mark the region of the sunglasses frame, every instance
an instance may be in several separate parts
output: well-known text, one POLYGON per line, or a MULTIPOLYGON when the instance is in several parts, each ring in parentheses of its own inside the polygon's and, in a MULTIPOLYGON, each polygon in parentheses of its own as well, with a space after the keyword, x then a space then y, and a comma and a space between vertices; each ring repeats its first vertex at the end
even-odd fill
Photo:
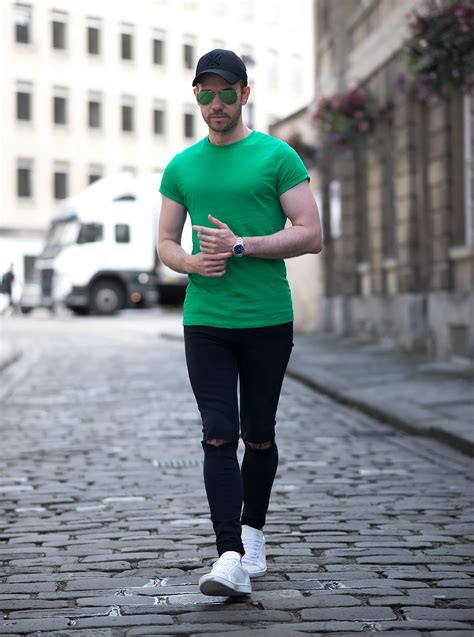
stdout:
POLYGON ((238 98, 238 92, 233 88, 229 88, 219 91, 214 91, 207 89, 196 92, 196 98, 198 103, 205 106, 210 105, 213 101, 216 95, 218 95, 220 100, 227 105, 231 105, 236 103, 238 98), (205 93, 208 94, 212 94, 212 98, 207 102, 202 102, 199 96, 205 93), (222 93, 227 93, 232 94, 236 98, 231 101, 227 101, 222 97, 222 93))

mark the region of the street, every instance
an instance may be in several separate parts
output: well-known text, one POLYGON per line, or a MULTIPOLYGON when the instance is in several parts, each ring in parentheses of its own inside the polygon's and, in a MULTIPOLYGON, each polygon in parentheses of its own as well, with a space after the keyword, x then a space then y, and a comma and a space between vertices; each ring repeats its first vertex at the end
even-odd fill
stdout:
POLYGON ((364 631, 389 631, 392 636, 416 637, 472 636, 474 625, 472 564, 474 533, 472 460, 438 441, 407 435, 286 377, 280 404, 277 431, 280 460, 266 528, 269 574, 252 582, 252 596, 240 599, 206 598, 198 592, 197 581, 217 556, 215 549, 202 478, 201 424, 185 369, 179 312, 171 309, 131 311, 109 318, 41 314, 4 318, 2 336, 20 348, 23 356, 2 370, 0 394, 2 402, 0 477, 0 635, 136 637, 147 635, 268 635, 272 637, 337 633, 345 637, 364 631))

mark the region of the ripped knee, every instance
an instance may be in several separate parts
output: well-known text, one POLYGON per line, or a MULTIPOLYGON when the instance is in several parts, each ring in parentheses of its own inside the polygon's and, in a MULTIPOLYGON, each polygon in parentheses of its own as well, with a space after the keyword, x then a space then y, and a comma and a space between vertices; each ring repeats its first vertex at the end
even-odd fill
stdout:
POLYGON ((260 443, 254 443, 247 441, 245 441, 245 445, 252 450, 259 451, 265 451, 271 449, 273 445, 273 441, 271 441, 260 443))
POLYGON ((220 439, 212 439, 208 440, 203 441, 207 444, 214 446, 221 446, 231 441, 220 439))
POLYGON ((207 439, 202 441, 202 445, 204 449, 211 447, 218 448, 222 447, 237 446, 239 442, 235 440, 217 439, 207 439))

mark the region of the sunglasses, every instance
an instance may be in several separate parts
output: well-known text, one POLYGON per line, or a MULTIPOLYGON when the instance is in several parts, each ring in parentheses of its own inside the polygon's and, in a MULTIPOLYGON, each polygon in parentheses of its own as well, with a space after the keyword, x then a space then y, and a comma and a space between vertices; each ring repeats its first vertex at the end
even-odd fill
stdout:
POLYGON ((196 97, 199 104, 204 105, 209 105, 213 100, 216 94, 220 97, 219 98, 223 103, 228 105, 233 104, 237 101, 237 93, 235 89, 229 88, 216 92, 209 90, 202 90, 196 93, 196 97))

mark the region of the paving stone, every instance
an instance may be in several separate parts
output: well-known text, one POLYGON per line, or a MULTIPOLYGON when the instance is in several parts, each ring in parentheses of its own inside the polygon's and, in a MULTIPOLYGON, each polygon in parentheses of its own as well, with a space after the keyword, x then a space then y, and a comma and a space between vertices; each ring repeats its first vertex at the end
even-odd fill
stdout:
MULTIPOLYGON (((303 635, 308 634, 290 629, 281 629, 277 627, 273 627, 269 629, 255 629, 237 630, 232 633, 235 637, 293 637, 299 635, 303 635)), ((222 637, 226 637, 228 632, 219 632, 217 633, 194 633, 202 637, 222 637)))
MULTIPOLYGON (((212 623, 198 625, 188 624, 176 625, 172 627, 172 633, 170 633, 170 627, 153 627, 133 628, 126 631, 126 637, 143 637, 151 635, 165 635, 168 637, 171 635, 183 635, 187 636, 192 634, 201 636, 206 634, 215 635, 217 632, 222 631, 222 624, 212 623)), ((226 632, 232 632, 245 630, 245 626, 241 625, 229 625, 226 628, 226 632)))
POLYGON ((387 607, 381 607, 357 606, 359 607, 343 608, 312 608, 302 610, 301 615, 302 619, 315 621, 326 620, 352 620, 377 621, 391 619, 397 619, 391 608, 387 607))
POLYGON ((408 620, 415 619, 428 619, 433 620, 437 619, 444 620, 467 621, 473 622, 473 628, 474 626, 474 608, 468 609, 435 608, 427 608, 419 607, 413 608, 402 608, 408 620))

